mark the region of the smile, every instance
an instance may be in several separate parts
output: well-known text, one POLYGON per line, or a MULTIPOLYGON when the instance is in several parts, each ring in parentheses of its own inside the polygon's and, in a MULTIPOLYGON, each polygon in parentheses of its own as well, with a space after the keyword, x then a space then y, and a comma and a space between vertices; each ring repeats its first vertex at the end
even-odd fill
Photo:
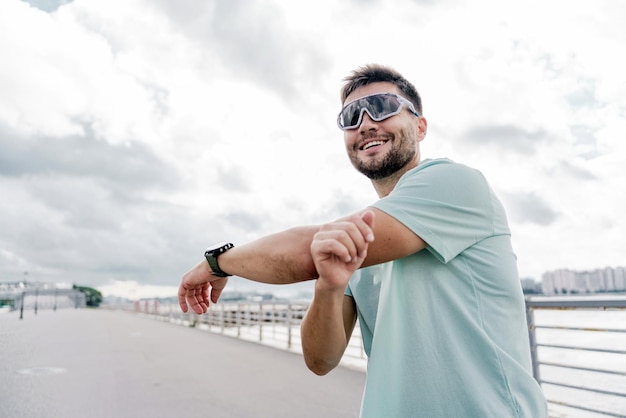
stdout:
POLYGON ((376 146, 380 146, 385 144, 388 141, 384 140, 373 140, 375 141, 371 141, 367 142, 360 147, 360 150, 366 150, 376 146))

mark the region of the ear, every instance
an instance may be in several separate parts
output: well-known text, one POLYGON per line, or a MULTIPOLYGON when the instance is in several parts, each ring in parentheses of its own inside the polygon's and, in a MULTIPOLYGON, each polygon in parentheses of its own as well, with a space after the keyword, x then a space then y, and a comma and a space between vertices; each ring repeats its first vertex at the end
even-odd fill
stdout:
POLYGON ((425 117, 421 116, 420 115, 417 119, 417 124, 416 128, 417 132, 417 142, 421 142, 425 137, 427 132, 427 121, 425 117))

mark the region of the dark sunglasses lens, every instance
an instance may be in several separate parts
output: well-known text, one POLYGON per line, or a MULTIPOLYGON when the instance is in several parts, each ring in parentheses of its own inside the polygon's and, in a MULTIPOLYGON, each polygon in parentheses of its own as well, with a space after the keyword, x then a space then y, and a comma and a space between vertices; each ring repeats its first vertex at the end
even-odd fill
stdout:
POLYGON ((341 119, 343 127, 352 127, 357 125, 360 115, 362 106, 361 105, 362 100, 358 100, 348 105, 343 111, 341 119))
POLYGON ((371 100, 370 110, 375 120, 379 121, 384 119, 388 117, 396 112, 400 106, 400 102, 395 96, 389 95, 382 95, 378 96, 372 96, 372 102, 371 100))
POLYGON ((367 102, 366 106, 371 116, 375 119, 379 119, 385 112, 386 107, 387 107, 386 103, 388 100, 387 96, 378 95, 374 96, 367 97, 367 102))

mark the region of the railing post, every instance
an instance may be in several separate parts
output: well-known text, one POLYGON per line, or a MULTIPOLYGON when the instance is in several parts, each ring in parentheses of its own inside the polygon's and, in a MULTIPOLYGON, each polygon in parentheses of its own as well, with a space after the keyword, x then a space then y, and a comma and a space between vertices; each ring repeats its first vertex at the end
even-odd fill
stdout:
POLYGON ((242 312, 242 306, 239 302, 237 305, 237 312, 234 314, 236 315, 235 318, 237 325, 237 337, 240 338, 241 336, 241 332, 242 312))
POLYGON ((259 302, 258 318, 257 319, 259 323, 259 341, 263 341, 263 317, 264 319, 263 302, 259 302))
POLYGON ((225 305, 221 305, 221 313, 220 317, 221 323, 221 333, 223 334, 225 331, 225 305))
POLYGON ((25 296, 25 291, 23 291, 22 294, 21 300, 20 313, 20 318, 18 319, 23 319, 24 302, 25 296))
POLYGON ((277 318, 277 310, 276 305, 274 302, 271 306, 271 313, 270 320, 272 332, 272 338, 276 340, 276 333, 277 323, 279 320, 279 318, 277 318))
POLYGON ((290 349, 292 348, 292 305, 288 303, 287 310, 287 330, 288 334, 287 343, 287 348, 290 349))
POLYGON ((526 299, 526 317, 528 329, 530 350, 532 365, 532 370, 533 376, 538 383, 541 384, 541 380, 540 376, 538 355, 537 350, 537 346, 535 325, 534 314, 534 308, 530 304, 528 299, 526 299))

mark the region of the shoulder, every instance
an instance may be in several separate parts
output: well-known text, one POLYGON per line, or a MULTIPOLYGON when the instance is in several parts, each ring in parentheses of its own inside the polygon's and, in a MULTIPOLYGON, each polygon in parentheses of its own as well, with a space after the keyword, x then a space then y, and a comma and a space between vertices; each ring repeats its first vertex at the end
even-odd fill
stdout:
POLYGON ((490 188, 483 174, 478 170, 445 158, 432 160, 425 160, 416 167, 405 174, 400 180, 390 195, 412 197, 448 201, 462 201, 469 200, 470 202, 487 198, 490 194, 490 188))
POLYGON ((406 173, 400 180, 399 184, 406 180, 423 177, 431 180, 436 179, 445 179, 449 178, 456 179, 460 177, 480 178, 484 179, 484 177, 480 171, 461 163, 456 162, 447 158, 442 158, 438 159, 429 159, 422 162, 415 168, 406 173))

